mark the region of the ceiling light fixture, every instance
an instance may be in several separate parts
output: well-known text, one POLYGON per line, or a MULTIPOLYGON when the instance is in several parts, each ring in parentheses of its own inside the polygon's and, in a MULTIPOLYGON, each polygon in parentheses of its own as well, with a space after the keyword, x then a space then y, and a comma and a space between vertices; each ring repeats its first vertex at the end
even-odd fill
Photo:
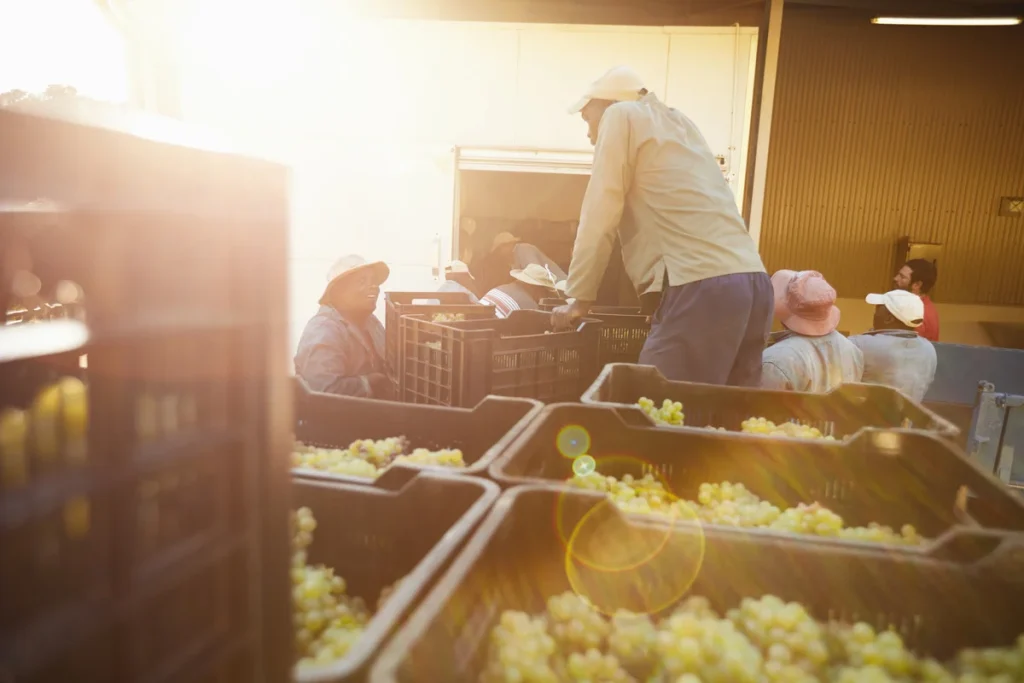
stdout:
POLYGON ((1022 24, 1022 18, 1018 17, 958 18, 916 17, 875 17, 871 20, 873 24, 888 25, 948 26, 1010 26, 1022 24))

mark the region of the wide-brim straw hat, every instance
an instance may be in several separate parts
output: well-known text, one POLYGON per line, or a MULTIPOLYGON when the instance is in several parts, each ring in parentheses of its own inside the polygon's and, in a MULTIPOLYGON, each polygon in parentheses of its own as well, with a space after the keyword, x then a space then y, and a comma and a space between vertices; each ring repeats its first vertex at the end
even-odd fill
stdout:
POLYGON ((368 262, 361 256, 352 254, 341 257, 329 270, 327 276, 327 284, 320 299, 320 304, 328 304, 328 295, 332 287, 341 281, 357 273, 369 270, 374 274, 375 285, 379 285, 386 281, 390 274, 390 268, 382 261, 368 262))

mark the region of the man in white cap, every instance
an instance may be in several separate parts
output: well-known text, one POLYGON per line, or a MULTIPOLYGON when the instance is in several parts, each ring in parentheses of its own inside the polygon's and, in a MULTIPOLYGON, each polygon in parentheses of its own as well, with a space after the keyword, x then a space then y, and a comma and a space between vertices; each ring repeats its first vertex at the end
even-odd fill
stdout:
POLYGON ((445 268, 445 282, 438 288, 438 292, 448 292, 465 294, 468 298, 468 303, 478 303, 479 299, 473 290, 476 285, 475 281, 470 272, 467 264, 458 260, 454 260, 445 268))
POLYGON ((770 389, 822 393, 829 391, 844 383, 861 381, 864 365, 863 356, 858 348, 836 330, 840 319, 840 310, 835 306, 836 292, 819 272, 780 270, 772 276, 775 316, 785 329, 775 343, 763 351, 762 387, 770 389))
POLYGON ((875 306, 873 329, 867 333, 851 337, 850 341, 860 349, 864 358, 863 382, 886 385, 898 389, 915 401, 922 401, 934 378, 937 366, 937 354, 931 342, 917 332, 926 317, 926 309, 921 297, 909 291, 896 290, 883 294, 868 294, 866 302, 875 306))
POLYGON ((595 148, 592 172, 584 200, 567 282, 567 295, 574 301, 554 311, 556 325, 585 315, 595 300, 618 231, 625 270, 639 296, 660 292, 660 301, 639 363, 657 366, 668 379, 756 387, 761 378, 761 354, 771 326, 773 288, 716 159, 694 123, 647 91, 640 77, 628 67, 616 67, 594 82, 570 111, 582 115, 595 148))
POLYGON ((524 268, 511 270, 509 274, 513 278, 512 282, 491 289, 481 299, 481 303, 494 305, 496 317, 507 318, 514 310, 530 310, 539 308, 540 299, 556 296, 556 278, 548 268, 539 264, 530 264, 524 268))
POLYGON ((382 284, 390 274, 388 266, 381 262, 368 262, 359 255, 347 255, 338 260, 328 273, 328 282, 320 299, 320 308, 304 329, 300 339, 295 359, 296 374, 314 391, 360 397, 391 399, 393 394, 392 385, 386 374, 384 326, 374 315, 382 284))

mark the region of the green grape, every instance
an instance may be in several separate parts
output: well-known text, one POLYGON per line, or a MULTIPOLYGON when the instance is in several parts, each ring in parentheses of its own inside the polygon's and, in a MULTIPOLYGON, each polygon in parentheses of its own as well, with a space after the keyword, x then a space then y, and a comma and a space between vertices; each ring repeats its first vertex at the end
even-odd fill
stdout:
POLYGON ((758 648, 754 645, 728 621, 682 613, 673 615, 666 620, 658 634, 657 649, 662 667, 669 676, 678 677, 688 673, 696 675, 705 683, 759 683, 763 669, 763 658, 758 648))
POLYGON ((594 471, 583 475, 575 475, 568 480, 569 486, 606 493, 618 508, 630 513, 655 515, 679 519, 692 519, 694 515, 705 523, 750 528, 764 528, 784 532, 889 544, 918 545, 927 541, 910 525, 905 525, 898 533, 889 527, 873 523, 866 527, 845 527, 842 517, 818 503, 803 504, 783 510, 757 496, 740 483, 704 483, 699 486, 696 502, 677 499, 650 472, 638 480, 628 474, 619 479, 594 471))
POLYGON ((654 650, 657 640, 657 629, 650 616, 619 609, 611 619, 611 629, 607 639, 609 652, 628 669, 645 669, 654 664, 654 650))
POLYGON ((555 672, 552 659, 556 651, 555 639, 547 632, 547 623, 543 617, 535 618, 518 611, 505 611, 501 616, 498 624, 491 631, 487 662, 482 677, 483 683, 558 683, 559 679, 555 672))
POLYGON ((436 313, 432 315, 431 321, 435 323, 456 322, 460 322, 465 320, 465 315, 460 313, 453 314, 451 313, 436 313))
POLYGON ((393 437, 376 441, 368 439, 355 441, 346 449, 314 447, 295 441, 292 456, 292 468, 311 469, 347 476, 375 479, 394 463, 400 461, 417 466, 432 466, 456 468, 464 468, 466 464, 461 449, 444 449, 436 451, 420 448, 415 449, 411 454, 404 454, 409 448, 408 440, 403 437, 393 437))
POLYGON ((637 406, 657 424, 680 426, 684 424, 684 416, 682 403, 674 402, 669 399, 665 399, 661 407, 656 409, 653 400, 642 396, 637 402, 637 406))
MULTIPOLYGON (((295 644, 299 668, 321 666, 346 656, 365 630, 372 617, 362 598, 346 595, 347 585, 343 578, 334 574, 334 570, 324 565, 308 565, 307 560, 307 549, 311 545, 317 524, 312 512, 307 506, 292 512, 292 563, 290 572, 292 583, 293 620, 295 631, 295 644)), ((387 588, 382 592, 381 600, 386 600, 389 592, 387 588)))
POLYGON ((550 597, 547 602, 547 613, 549 618, 550 630, 556 641, 565 651, 585 651, 602 647, 610 631, 610 626, 600 613, 582 598, 572 591, 568 591, 560 595, 550 597))
POLYGON ((876 667, 888 675, 898 678, 907 676, 919 667, 915 656, 905 648, 902 640, 898 634, 892 631, 877 632, 869 625, 863 622, 859 622, 851 627, 843 626, 833 627, 834 635, 838 642, 841 655, 852 667, 876 667))
POLYGON ((603 654, 598 649, 589 649, 584 653, 574 652, 569 654, 564 667, 569 681, 576 682, 588 682, 599 681, 603 683, 634 683, 635 679, 623 668, 615 656, 603 654))
POLYGON ((794 438, 836 440, 831 436, 825 436, 816 428, 791 422, 784 422, 778 425, 762 417, 753 417, 741 422, 741 431, 745 433, 758 434, 770 436, 778 436, 794 438))
POLYGON ((808 680, 815 681, 828 662, 829 654, 824 630, 798 602, 786 603, 774 596, 765 596, 758 600, 746 598, 741 601, 740 607, 729 611, 728 619, 760 649, 766 660, 766 672, 772 681, 808 680))

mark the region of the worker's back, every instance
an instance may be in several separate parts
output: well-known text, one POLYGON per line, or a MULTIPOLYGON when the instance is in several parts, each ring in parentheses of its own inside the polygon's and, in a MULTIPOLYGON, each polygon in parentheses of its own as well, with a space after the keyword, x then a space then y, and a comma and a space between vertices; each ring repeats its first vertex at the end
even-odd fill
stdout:
POLYGON ((814 337, 790 333, 764 351, 762 366, 762 387, 770 389, 822 393, 832 390, 844 383, 862 381, 864 366, 863 354, 850 340, 837 331, 833 331, 826 335, 814 337))
POLYGON ((615 109, 623 109, 629 124, 628 163, 631 178, 619 231, 626 268, 640 292, 659 289, 666 270, 670 287, 734 273, 764 272, 764 267, 737 207, 734 196, 712 152, 695 124, 679 112, 668 107, 649 94, 637 101, 615 103, 605 113, 606 118, 615 109))

